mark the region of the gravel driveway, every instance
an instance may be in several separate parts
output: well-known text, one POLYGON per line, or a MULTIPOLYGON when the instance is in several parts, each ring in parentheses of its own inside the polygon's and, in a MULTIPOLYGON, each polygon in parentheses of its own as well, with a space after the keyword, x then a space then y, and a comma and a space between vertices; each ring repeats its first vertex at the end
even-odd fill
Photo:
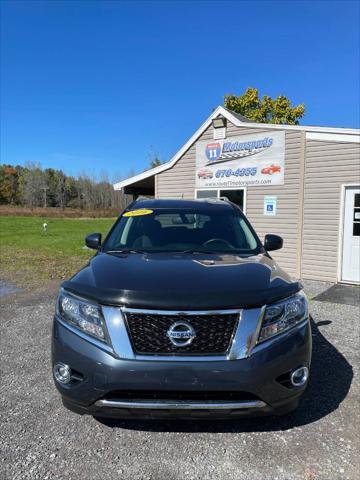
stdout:
MULTIPOLYGON (((78 416, 64 409, 52 381, 50 365, 50 342, 51 324, 54 305, 54 290, 36 295, 8 297, 1 306, 1 363, 0 404, 1 426, 0 434, 1 450, 0 479, 132 479, 177 479, 277 480, 294 479, 317 480, 357 479, 359 470, 359 383, 358 379, 359 353, 359 307, 313 301, 310 306, 314 324, 313 334, 314 346, 312 373, 310 385, 298 411, 285 417, 209 423, 177 421, 178 422, 142 421, 135 422, 107 420, 102 423, 89 416, 78 416)), ((328 287, 324 284, 313 283, 308 285, 308 291, 313 296, 328 287)))

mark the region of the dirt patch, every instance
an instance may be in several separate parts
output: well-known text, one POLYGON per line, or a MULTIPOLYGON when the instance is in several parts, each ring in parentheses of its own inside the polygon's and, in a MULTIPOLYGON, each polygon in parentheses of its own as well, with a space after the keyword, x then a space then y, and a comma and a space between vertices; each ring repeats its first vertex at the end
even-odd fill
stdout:
POLYGON ((15 305, 19 306, 27 306, 36 305, 45 299, 50 303, 54 303, 59 291, 62 280, 56 279, 34 286, 30 289, 18 289, 1 297, 0 298, 0 307, 5 308, 2 311, 2 318, 7 308, 15 305))

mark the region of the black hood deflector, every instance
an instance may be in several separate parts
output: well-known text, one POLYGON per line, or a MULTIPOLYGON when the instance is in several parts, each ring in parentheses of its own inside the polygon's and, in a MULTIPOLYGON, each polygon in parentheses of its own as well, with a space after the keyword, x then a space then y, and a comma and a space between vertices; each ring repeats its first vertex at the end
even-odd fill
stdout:
POLYGON ((174 310, 191 310, 252 308, 271 303, 294 294, 302 288, 301 283, 290 278, 266 253, 246 258, 234 255, 184 254, 167 253, 114 255, 98 253, 89 263, 69 281, 65 281, 62 285, 67 291, 105 305, 124 306, 135 308, 174 310))

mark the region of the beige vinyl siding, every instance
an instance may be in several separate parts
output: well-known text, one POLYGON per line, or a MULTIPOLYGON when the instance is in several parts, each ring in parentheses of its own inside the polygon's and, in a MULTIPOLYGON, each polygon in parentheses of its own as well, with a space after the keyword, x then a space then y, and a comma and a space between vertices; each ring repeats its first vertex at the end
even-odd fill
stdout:
MULTIPOLYGON (((246 187, 247 196, 246 201, 248 217, 261 239, 268 233, 274 233, 280 235, 284 238, 284 249, 273 253, 273 256, 288 273, 295 276, 299 276, 300 270, 300 258, 298 229, 302 218, 300 199, 300 176, 301 162, 303 154, 302 141, 304 133, 296 131, 286 131, 285 164, 285 184, 277 186, 265 186, 246 187), (273 217, 268 217, 263 214, 264 195, 277 195, 277 215, 273 217)), ((172 168, 158 175, 156 179, 156 198, 195 198, 195 162, 196 148, 194 144, 172 168)), ((263 133, 270 136, 273 130, 242 127, 236 127, 228 122, 227 137, 263 133)), ((213 130, 210 126, 197 141, 213 140, 213 130)))
MULTIPOLYGON (((269 135, 273 130, 265 129, 249 128, 245 126, 243 127, 237 127, 229 122, 228 123, 226 135, 226 138, 234 136, 244 135, 259 134, 263 133, 269 135)), ((213 129, 211 125, 203 134, 199 139, 199 141, 209 140, 210 141, 214 141, 213 136, 213 129)))
POLYGON ((300 252, 299 248, 301 235, 302 210, 301 205, 301 168, 304 153, 303 146, 303 133, 295 131, 286 131, 285 160, 285 174, 284 185, 272 186, 247 187, 247 215, 262 241, 266 233, 272 233, 282 236, 284 240, 284 245, 283 249, 270 253, 286 272, 296 277, 300 276, 300 252), (268 195, 277 196, 277 212, 276 216, 265 216, 263 212, 264 196, 268 195))
POLYGON ((303 232, 302 277, 306 279, 314 279, 332 282, 338 281, 338 267, 340 267, 339 250, 339 233, 343 229, 340 224, 341 198, 342 184, 360 184, 360 145, 355 143, 347 143, 311 140, 307 140, 306 145, 304 219, 303 232))
POLYGON ((195 184, 195 161, 196 149, 194 143, 190 148, 172 168, 163 172, 156 176, 156 184, 155 198, 179 198, 192 199, 194 198, 195 184))

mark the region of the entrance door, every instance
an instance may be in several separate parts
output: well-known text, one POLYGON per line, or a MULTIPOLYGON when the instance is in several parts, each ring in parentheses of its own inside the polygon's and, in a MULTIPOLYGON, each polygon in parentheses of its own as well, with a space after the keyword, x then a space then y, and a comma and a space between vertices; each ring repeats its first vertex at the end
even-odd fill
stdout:
POLYGON ((342 270, 342 280, 350 282, 360 282, 360 187, 346 187, 345 192, 344 214, 343 235, 342 270))
POLYGON ((246 201, 245 194, 245 189, 224 190, 216 189, 210 190, 212 189, 197 189, 196 192, 196 198, 199 199, 217 198, 222 197, 227 197, 229 201, 230 201, 238 205, 245 214, 245 206, 246 208, 245 201, 246 201))
POLYGON ((240 189, 236 189, 238 190, 220 190, 220 197, 227 197, 229 201, 230 201, 236 204, 240 207, 243 212, 244 210, 244 190, 240 189))

